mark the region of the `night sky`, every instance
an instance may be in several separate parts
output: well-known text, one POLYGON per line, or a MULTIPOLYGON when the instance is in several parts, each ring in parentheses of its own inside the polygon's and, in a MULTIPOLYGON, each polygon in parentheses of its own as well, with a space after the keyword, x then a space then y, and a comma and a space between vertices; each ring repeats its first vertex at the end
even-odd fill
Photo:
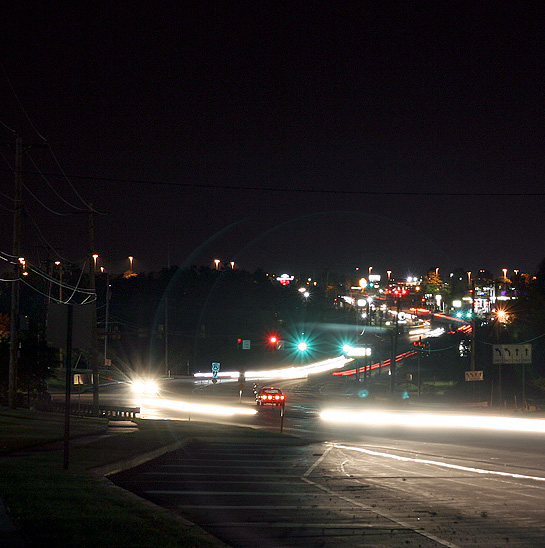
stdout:
POLYGON ((37 263, 48 256, 81 262, 87 252, 87 215, 79 211, 91 203, 95 209, 96 251, 105 267, 118 273, 129 267, 127 257, 132 254, 136 272, 158 270, 168 265, 212 264, 212 259, 233 260, 242 268, 295 273, 305 270, 353 271, 356 266, 382 275, 389 268, 397 278, 439 267, 442 275, 457 267, 473 271, 484 267, 499 276, 503 267, 533 273, 545 255, 544 190, 544 13, 532 3, 460 2, 66 2, 19 2, 3 3, 1 94, 2 174, 0 250, 12 252, 13 147, 14 131, 33 147, 25 148, 23 254, 37 263))

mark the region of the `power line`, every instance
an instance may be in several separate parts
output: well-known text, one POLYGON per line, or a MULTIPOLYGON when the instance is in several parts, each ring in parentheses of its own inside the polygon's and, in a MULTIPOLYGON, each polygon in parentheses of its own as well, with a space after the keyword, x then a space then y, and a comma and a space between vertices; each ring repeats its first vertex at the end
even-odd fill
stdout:
MULTIPOLYGON (((28 151, 26 151, 26 155, 39 173, 47 185, 60 200, 70 207, 76 210, 81 211, 82 209, 75 206, 63 198, 51 184, 47 178, 44 175, 37 165, 34 160, 30 155, 28 151)), ((63 215, 68 215, 67 213, 63 215)))
MULTIPOLYGON (((141 180, 137 179, 81 175, 75 174, 39 173, 43 175, 49 177, 63 177, 75 179, 127 184, 135 184, 157 186, 169 186, 173 187, 218 190, 226 190, 260 192, 272 192, 314 194, 351 195, 401 196, 427 196, 450 197, 545 197, 545 191, 535 192, 514 191, 510 192, 445 191, 399 191, 377 190, 360 190, 317 188, 253 186, 209 184, 201 183, 186 183, 171 181, 141 180)), ((22 174, 37 175, 38 173, 33 171, 23 171, 22 174)), ((8 171, 0 169, 0 173, 8 171)))

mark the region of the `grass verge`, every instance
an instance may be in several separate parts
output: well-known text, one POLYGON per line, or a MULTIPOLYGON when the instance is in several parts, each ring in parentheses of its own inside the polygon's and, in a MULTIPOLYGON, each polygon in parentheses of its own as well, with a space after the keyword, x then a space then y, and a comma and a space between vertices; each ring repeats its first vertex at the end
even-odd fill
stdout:
MULTIPOLYGON (((109 548, 139 548, 160 546, 164 548, 214 548, 216 543, 165 512, 160 512, 131 495, 113 486, 92 472, 93 468, 128 459, 173 443, 194 438, 219 438, 230 439, 241 437, 274 443, 275 439, 286 443, 289 438, 271 432, 239 427, 196 422, 137 420, 138 428, 134 432, 95 438, 87 443, 72 443, 70 450, 70 467, 64 471, 62 447, 36 448, 37 444, 63 439, 63 415, 23 410, 14 411, 0 408, 1 453, 0 466, 0 495, 5 501, 13 518, 32 547, 95 548, 105 546, 109 548)), ((84 417, 72 420, 71 433, 78 436, 105 432, 107 420, 84 417)))

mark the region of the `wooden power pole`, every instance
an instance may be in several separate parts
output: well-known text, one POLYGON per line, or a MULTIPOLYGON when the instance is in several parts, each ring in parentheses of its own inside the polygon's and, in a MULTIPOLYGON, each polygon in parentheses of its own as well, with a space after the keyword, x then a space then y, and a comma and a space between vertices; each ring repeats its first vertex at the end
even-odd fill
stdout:
MULTIPOLYGON (((92 322, 91 355, 91 366, 93 377, 93 406, 94 414, 98 416, 99 396, 99 379, 98 356, 98 344, 96 324, 97 324, 96 299, 92 302, 92 322)), ((94 212, 93 205, 89 203, 89 272, 90 288, 96 293, 96 284, 95 275, 96 266, 95 243, 94 220, 94 212)))
POLYGON ((21 251, 21 224, 23 204, 22 203, 22 157, 23 145, 21 137, 16 136, 15 161, 15 185, 14 208, 13 239, 13 245, 12 252, 15 263, 14 270, 14 279, 12 283, 11 300, 10 333, 10 349, 9 370, 8 393, 8 404, 11 409, 17 408, 17 377, 19 346, 18 328, 19 320, 20 283, 21 265, 19 259, 21 251))

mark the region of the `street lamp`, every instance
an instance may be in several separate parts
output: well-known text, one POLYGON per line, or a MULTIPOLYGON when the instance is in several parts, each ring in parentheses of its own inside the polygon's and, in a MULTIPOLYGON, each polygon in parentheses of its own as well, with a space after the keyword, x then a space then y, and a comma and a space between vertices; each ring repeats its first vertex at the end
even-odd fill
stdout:
POLYGON ((94 262, 94 270, 96 273, 97 264, 97 260, 99 256, 98 254, 94 254, 92 255, 94 262))
POLYGON ((504 268, 502 269, 505 280, 507 277, 507 273, 508 269, 504 268))
POLYGON ((235 266, 235 262, 234 261, 230 261, 230 265, 233 270, 235 266))
POLYGON ((468 278, 468 285, 471 286, 471 271, 469 271, 467 272, 468 278))
POLYGON ((132 273, 133 269, 133 262, 134 258, 133 256, 129 256, 128 258, 130 266, 130 270, 132 273))
POLYGON ((388 283, 389 282, 390 282, 392 272, 391 270, 387 270, 388 283))
POLYGON ((373 268, 371 265, 368 269, 369 278, 371 277, 371 273, 373 269, 373 268))
POLYGON ((218 259, 214 259, 215 266, 216 270, 219 270, 219 265, 221 261, 218 259))

